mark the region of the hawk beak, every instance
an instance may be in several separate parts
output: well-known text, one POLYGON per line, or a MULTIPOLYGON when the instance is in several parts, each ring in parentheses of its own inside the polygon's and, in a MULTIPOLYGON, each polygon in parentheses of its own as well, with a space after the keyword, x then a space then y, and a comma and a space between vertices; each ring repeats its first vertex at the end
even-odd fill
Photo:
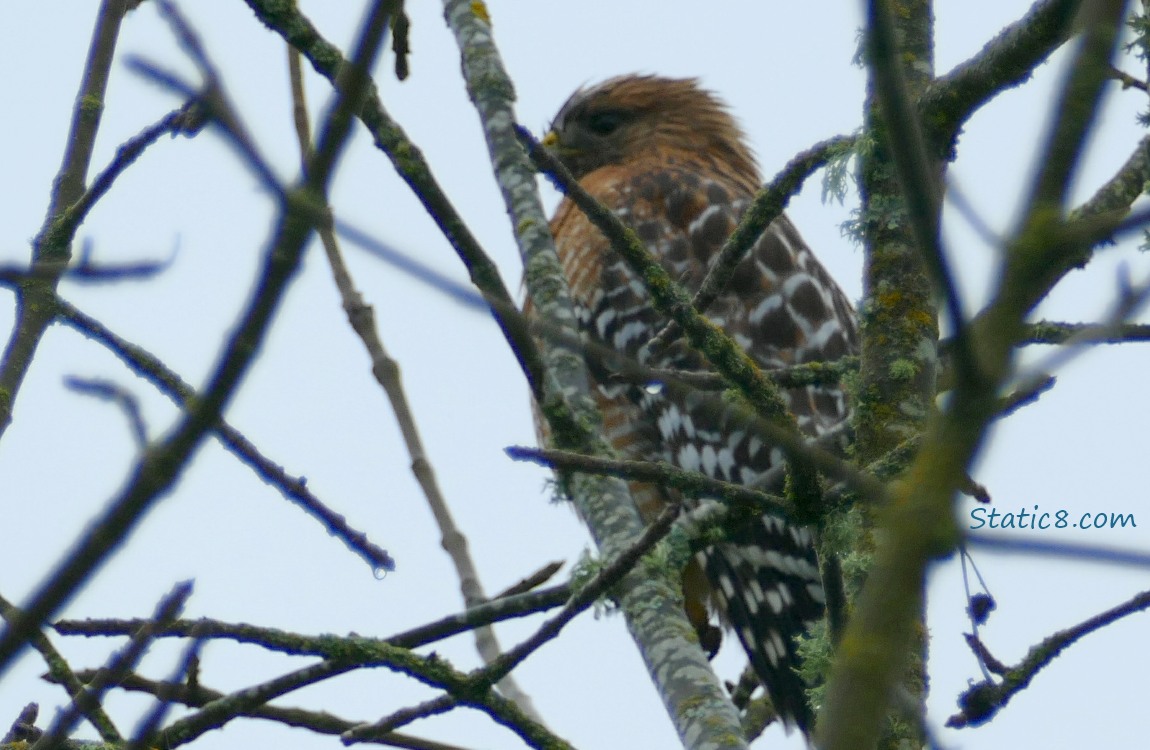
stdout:
POLYGON ((559 143, 560 139, 558 133, 554 130, 550 130, 543 138, 540 143, 545 147, 549 149, 554 149, 559 143))

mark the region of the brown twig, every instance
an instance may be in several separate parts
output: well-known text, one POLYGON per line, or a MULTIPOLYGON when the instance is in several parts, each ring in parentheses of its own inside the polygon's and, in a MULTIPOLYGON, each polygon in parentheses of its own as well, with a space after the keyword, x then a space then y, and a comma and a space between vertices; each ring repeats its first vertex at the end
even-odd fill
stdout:
MULTIPOLYGON (((33 242, 33 268, 42 263, 66 264, 70 258, 74 231, 57 231, 59 217, 81 197, 102 116, 107 85, 119 34, 120 25, 126 11, 125 0, 103 0, 98 13, 79 91, 75 102, 62 165, 54 182, 50 203, 43 225, 33 242)), ((20 286, 17 291, 17 318, 0 362, 0 437, 11 421, 13 404, 43 335, 53 318, 53 309, 42 301, 57 287, 57 279, 50 278, 20 286)), ((7 659, 0 654, 0 673, 7 659)))
MULTIPOLYGON (((439 486, 434 469, 425 449, 401 378, 399 365, 387 352, 376 324, 373 307, 365 303, 346 266, 334 231, 329 223, 317 230, 348 320, 370 357, 372 373, 388 399, 411 460, 412 471, 441 532, 441 545, 456 569, 465 606, 475 606, 487 599, 476 567, 469 551, 466 537, 457 525, 439 486)), ((305 160, 311 150, 311 139, 299 52, 288 46, 294 117, 301 155, 305 160)), ((494 661, 502 651, 491 626, 479 626, 473 632, 478 652, 485 662, 494 661)), ((499 688, 530 715, 539 719, 529 697, 509 676, 499 688)))
POLYGON ((537 571, 525 577, 495 596, 495 600, 526 593, 532 591, 548 581, 561 569, 564 563, 560 561, 554 561, 544 566, 537 571))

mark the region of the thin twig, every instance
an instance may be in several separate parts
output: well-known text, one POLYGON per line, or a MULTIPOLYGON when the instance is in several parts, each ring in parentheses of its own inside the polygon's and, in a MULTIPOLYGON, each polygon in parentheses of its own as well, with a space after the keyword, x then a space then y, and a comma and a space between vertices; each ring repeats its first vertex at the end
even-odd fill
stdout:
MULTIPOLYGON (((254 444, 222 418, 213 429, 223 445, 261 478, 322 523, 329 534, 340 540, 377 570, 388 571, 395 569, 395 562, 387 552, 370 541, 365 533, 350 526, 345 517, 329 508, 308 488, 304 479, 288 474, 279 463, 261 454, 254 444)), ((57 296, 55 302, 59 319, 85 336, 104 346, 119 358, 131 371, 150 382, 175 403, 184 409, 198 399, 195 390, 154 355, 118 336, 98 321, 57 296)))
POLYGON ((32 750, 55 750, 66 739, 82 716, 90 714, 94 707, 101 705, 104 694, 126 675, 132 672, 154 640, 156 631, 179 616, 192 591, 191 581, 177 584, 170 593, 161 599, 152 618, 133 634, 127 646, 109 660, 105 667, 99 669, 81 692, 73 696, 71 704, 58 714, 50 726, 36 743, 32 746, 32 750))
POLYGON ((397 728, 411 723, 417 720, 448 712, 460 704, 451 694, 443 694, 414 706, 398 709, 377 722, 354 727, 343 733, 340 739, 346 744, 368 741, 389 735, 397 728))
POLYGON ((105 379, 88 379, 72 376, 65 378, 65 386, 77 393, 89 395, 109 402, 119 407, 127 419, 137 450, 143 450, 148 442, 147 430, 139 403, 135 395, 112 381, 105 379))
POLYGON ((991 720, 1000 710, 1006 706, 1014 695, 1026 688, 1037 673, 1049 665, 1064 650, 1082 638, 1126 616, 1150 609, 1150 590, 1138 594, 1121 604, 1086 620, 1073 627, 1054 633, 1032 648, 1020 663, 1008 669, 1002 682, 983 681, 964 691, 959 700, 961 711, 947 719, 946 726, 956 728, 981 725, 991 720))
MULTIPOLYGON (((56 231, 58 217, 81 197, 103 111, 108 80, 123 17, 126 11, 126 0, 103 0, 99 9, 79 91, 76 98, 62 164, 55 180, 45 221, 33 242, 33 268, 42 263, 65 264, 69 261, 74 232, 56 231)), ((42 301, 56 290, 57 280, 49 278, 17 287, 17 318, 0 361, 0 437, 10 423, 13 405, 39 344, 53 316, 53 309, 42 301)), ((7 660, 0 653, 0 674, 7 660)))
POLYGON ((0 266, 0 283, 6 286, 17 287, 29 281, 57 278, 62 278, 81 283, 104 283, 124 281, 141 281, 151 279, 170 267, 171 261, 142 261, 126 263, 94 264, 89 262, 78 264, 44 263, 28 268, 13 266, 0 266))
MULTIPOLYGON (((290 727, 305 729, 319 734, 338 735, 362 723, 341 718, 330 713, 267 705, 263 705, 241 712, 243 716, 271 721, 290 727)), ((154 696, 168 702, 180 703, 191 708, 200 708, 225 697, 225 693, 203 686, 191 686, 175 681, 154 681, 133 673, 125 677, 118 687, 129 692, 138 692, 154 696)), ((380 744, 411 750, 468 750, 462 747, 397 733, 380 738, 380 744)), ((92 673, 82 672, 81 677, 88 677, 92 673)))
POLYGON ((354 665, 325 661, 298 669, 264 683, 235 692, 205 703, 200 710, 176 721, 157 734, 154 746, 160 748, 174 748, 191 742, 209 731, 217 729, 238 716, 246 715, 274 698, 350 671, 354 665))
POLYGON ((1011 415, 1020 409, 1036 402, 1045 393, 1054 387, 1056 383, 1056 378, 1050 375, 1040 374, 1028 383, 1021 385, 1002 399, 998 418, 1003 419, 1011 415))
MULTIPOLYGON (((487 599, 475 564, 469 552, 466 538, 455 522, 449 506, 439 486, 434 469, 425 449, 401 378, 399 365, 388 353, 382 341, 372 307, 364 302, 344 262, 333 228, 324 224, 318 231, 347 318, 370 357, 372 372, 389 401, 411 460, 412 471, 440 529, 442 546, 455 566, 465 606, 475 606, 487 599)), ((302 158, 306 160, 311 150, 311 139, 299 52, 289 47, 288 52, 295 124, 302 158)), ((473 631, 479 655, 488 663, 496 659, 502 650, 491 626, 480 626, 473 631)), ((508 676, 500 687, 507 697, 521 706, 525 712, 537 719, 538 715, 528 695, 508 676)))
MULTIPOLYGON (((30 645, 39 652, 48 667, 47 679, 63 686, 69 697, 73 700, 85 690, 84 682, 75 674, 67 662, 43 632, 36 631, 30 639, 30 645)), ((85 714, 85 718, 96 730, 104 741, 109 743, 122 742, 122 735, 100 704, 90 705, 82 703, 77 705, 85 714)), ((0 595, 0 617, 7 621, 15 619, 19 611, 4 597, 0 595)), ((33 712, 30 723, 35 722, 35 712, 33 712)))
MULTIPOLYGON (((152 507, 172 487, 191 455, 217 421, 252 363, 298 265, 316 220, 314 194, 329 180, 326 167, 334 166, 334 152, 342 149, 342 139, 326 138, 327 150, 317 154, 305 184, 285 194, 271 242, 265 255, 254 293, 227 342, 200 400, 195 401, 166 438, 142 453, 126 485, 93 522, 44 583, 33 594, 23 613, 0 634, 0 675, 39 625, 59 609, 102 564, 152 507)), ((234 115, 216 121, 230 141, 238 141, 240 132, 228 126, 236 121, 234 115)), ((228 102, 217 86, 211 111, 214 117, 228 102)), ((346 99, 355 98, 357 92, 341 92, 333 114, 347 110, 346 99)), ((178 18, 177 12, 168 0, 156 0, 167 18, 178 18)), ((265 162, 246 164, 261 177, 271 173, 265 162)), ((254 160, 259 155, 246 148, 240 150, 254 160)))
POLYGON ((155 144, 164 135, 182 133, 190 136, 198 133, 205 123, 203 110, 196 101, 191 101, 171 112, 119 146, 111 162, 99 173, 90 186, 60 217, 55 231, 65 231, 72 235, 84 220, 92 208, 111 188, 127 168, 134 164, 147 148, 155 144))
MULTIPOLYGON (((123 750, 145 750, 156 746, 153 742, 160 726, 175 703, 167 693, 156 694, 155 704, 139 721, 130 742, 123 750)), ((200 655, 204 641, 196 637, 187 645, 181 658, 173 672, 169 683, 187 682, 189 688, 193 688, 200 655)), ((122 680, 117 683, 117 687, 122 687, 122 680)))
POLYGON ((495 596, 495 600, 526 593, 532 591, 548 581, 563 567, 563 561, 554 561, 544 566, 537 571, 525 577, 495 596))
POLYGON ((1106 323, 1098 324, 1074 323, 1043 320, 1026 326, 1019 341, 1019 346, 1038 344, 1054 345, 1071 344, 1078 346, 1096 344, 1118 344, 1136 342, 1150 342, 1150 324, 1126 323, 1106 323))
POLYGON ((1113 337, 1121 327, 1128 325, 1125 321, 1141 312, 1150 300, 1150 276, 1137 286, 1132 287, 1124 272, 1118 278, 1118 293, 1111 312, 1102 324, 1081 329, 1077 334, 1068 337, 1062 342, 1060 347, 1050 352, 1042 359, 1025 369, 1020 370, 1015 377, 1024 382, 1035 380, 1066 365, 1075 358, 1082 355, 1088 349, 1080 344, 1093 343, 1113 337))
POLYGON ((542 465, 567 470, 614 476, 634 481, 644 481, 679 490, 691 496, 714 496, 726 502, 751 505, 761 511, 785 516, 794 512, 787 499, 741 485, 714 479, 701 472, 686 471, 665 463, 633 460, 607 459, 554 449, 537 449, 519 446, 512 446, 504 450, 514 460, 529 461, 542 465))
POLYGON ((1150 86, 1144 81, 1136 78, 1112 66, 1109 72, 1109 76, 1114 80, 1119 81, 1124 89, 1134 88, 1150 94, 1150 86))
MULTIPOLYGON (((242 623, 229 623, 205 619, 176 621, 158 631, 157 637, 201 637, 207 639, 226 639, 259 646, 268 650, 296 656, 317 656, 334 659, 356 647, 367 649, 375 645, 412 649, 468 631, 478 626, 539 613, 563 604, 570 598, 571 588, 568 583, 541 590, 495 599, 464 611, 382 639, 358 636, 342 637, 332 635, 310 636, 242 623)), ((90 619, 86 620, 59 620, 52 626, 60 635, 92 637, 130 635, 147 621, 136 619, 90 619)))

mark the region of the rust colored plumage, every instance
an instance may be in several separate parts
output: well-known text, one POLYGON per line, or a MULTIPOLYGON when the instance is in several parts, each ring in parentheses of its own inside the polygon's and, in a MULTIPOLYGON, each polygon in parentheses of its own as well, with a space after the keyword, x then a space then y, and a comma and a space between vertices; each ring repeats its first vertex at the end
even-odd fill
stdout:
MULTIPOLYGON (((560 110, 544 143, 562 159, 584 188, 626 222, 676 281, 694 292, 762 181, 742 131, 719 100, 692 80, 625 75, 575 93, 560 110)), ((811 716, 795 666, 795 637, 823 612, 823 594, 810 530, 764 515, 699 555, 698 568, 685 579, 688 612, 704 640, 709 636, 705 600, 714 602, 721 619, 734 630, 783 718, 806 729, 811 716)), ((855 314, 847 300, 784 215, 769 226, 739 266, 730 284, 707 310, 707 317, 727 331, 764 369, 834 359, 858 350, 855 314)), ((782 459, 779 450, 731 420, 712 395, 675 392, 619 379, 599 357, 587 357, 610 442, 627 458, 664 461, 726 481, 751 484, 782 459)), ((564 199, 550 224, 585 336, 657 369, 706 369, 705 361, 681 342, 655 354, 644 347, 666 322, 652 307, 645 288, 581 211, 564 199)), ((810 387, 787 391, 788 404, 806 435, 817 436, 841 422, 848 411, 840 389, 810 387)), ((650 519, 668 499, 665 490, 636 483, 631 491, 644 517, 650 519)))

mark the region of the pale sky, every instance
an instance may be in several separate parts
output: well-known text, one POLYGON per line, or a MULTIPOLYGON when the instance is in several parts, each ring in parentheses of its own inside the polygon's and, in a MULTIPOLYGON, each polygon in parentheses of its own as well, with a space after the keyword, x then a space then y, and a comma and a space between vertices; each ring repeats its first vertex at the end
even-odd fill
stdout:
MULTIPOLYGON (((313 244, 256 364, 227 413, 228 421, 396 559, 399 569, 379 582, 365 563, 209 440, 177 486, 63 613, 67 617, 146 616, 177 580, 196 579, 187 614, 296 630, 386 636, 462 609, 457 580, 410 469, 392 414, 343 315, 321 251, 313 244)), ((852 64, 861 17, 860 3, 524 2, 489 0, 495 36, 517 88, 519 122, 540 133, 573 88, 631 71, 698 77, 730 104, 747 130, 768 179, 798 150, 860 126, 865 75, 852 64)), ((346 258, 403 375, 430 460, 492 595, 554 559, 574 563, 591 544, 573 512, 550 502, 546 472, 508 460, 505 446, 534 443, 527 387, 495 325, 348 245, 346 258)), ((60 293, 122 336, 148 349, 199 387, 247 297, 269 230, 273 204, 216 133, 163 140, 128 171, 79 232, 100 263, 176 258, 158 279, 101 286, 64 282, 60 293)), ((177 411, 97 344, 56 326, 41 347, 0 447, 0 520, 6 562, 0 569, 0 594, 23 602, 124 481, 135 451, 121 412, 63 387, 66 375, 110 378, 139 397, 153 438, 172 425, 177 411)), ((1150 542, 1150 512, 1146 511, 1144 427, 1150 415, 1140 378, 1150 369, 1150 346, 1090 350, 1059 371, 1056 389, 997 428, 974 474, 1002 510, 1134 513, 1137 529, 1025 533, 1027 538, 1145 549, 1150 542)), ((930 720, 947 748, 1135 746, 1150 733, 1145 615, 1135 615, 1072 646, 986 728, 942 730, 966 681, 981 677, 960 635, 968 628, 957 564, 938 565, 930 588, 931 670, 930 720)), ((0 265, 25 263, 57 171, 97 3, 3 3, 0 90, 0 158, 7 188, 0 206, 0 265)), ((513 289, 519 287, 520 261, 459 70, 459 54, 437 3, 410 3, 412 75, 399 84, 389 51, 375 74, 385 106, 423 151, 442 185, 513 289)), ((677 746, 675 734, 619 617, 586 614, 514 672, 552 729, 578 748, 665 748, 677 746)), ((999 659, 1014 664, 1039 640, 1150 588, 1150 570, 977 552, 977 561, 999 603, 982 635, 999 659)), ((997 233, 1007 234, 1029 179, 1061 69, 1061 56, 975 116, 964 131, 949 178, 997 233)), ((288 181, 298 170, 283 46, 239 0, 186 0, 179 5, 197 29, 262 152, 288 181)), ((457 257, 360 126, 339 170, 332 197, 337 215, 454 278, 467 280, 457 257)), ((106 164, 120 143, 180 103, 124 66, 131 54, 195 75, 150 2, 125 23, 92 172, 106 164)), ((309 689, 278 702, 370 721, 435 695, 407 678, 377 670, 309 689)), ((1122 265, 1137 284, 1150 275, 1150 261, 1129 243, 1101 251, 1089 270, 1071 275, 1038 313, 1054 320, 1096 320, 1108 309, 1122 265)), ((861 297, 862 252, 838 231, 853 205, 822 204, 817 175, 789 210, 797 226, 852 299, 861 297)), ((937 4, 937 72, 943 73, 975 52, 1029 3, 943 0, 937 4)), ((1141 134, 1135 120, 1146 94, 1112 85, 1074 195, 1083 200, 1126 159, 1141 134)), ((944 234, 970 312, 983 304, 997 269, 998 247, 989 247, 949 210, 944 234)), ((231 691, 302 665, 231 644, 213 642, 204 653, 201 680, 207 686, 231 691)), ((416 723, 403 731, 472 748, 519 748, 519 739, 478 712, 462 710, 416 723)), ((294 750, 336 746, 338 740, 263 722, 238 721, 199 740, 204 749, 277 745, 294 750)), ((7 728, 24 703, 38 701, 46 723, 63 692, 37 679, 46 667, 30 652, 0 680, 0 727, 7 728)), ((327 39, 347 50, 364 3, 299 2, 327 39)), ((98 667, 118 641, 54 639, 76 668, 98 667)), ((112 692, 108 707, 127 734, 149 701, 112 692)), ((461 669, 479 664, 470 637, 457 637, 434 648, 461 669)), ((157 679, 172 671, 178 648, 154 648, 142 670, 157 679)), ((504 648, 534 632, 539 617, 499 627, 504 648)), ((735 643, 717 659, 721 676, 732 680, 744 658, 735 643)), ((0 290, 0 332, 10 330, 14 297, 0 290)), ((754 747, 801 747, 773 728, 754 747)), ((312 112, 322 112, 329 88, 311 76, 312 112)), ((1126 72, 1146 76, 1133 59, 1126 72)))

